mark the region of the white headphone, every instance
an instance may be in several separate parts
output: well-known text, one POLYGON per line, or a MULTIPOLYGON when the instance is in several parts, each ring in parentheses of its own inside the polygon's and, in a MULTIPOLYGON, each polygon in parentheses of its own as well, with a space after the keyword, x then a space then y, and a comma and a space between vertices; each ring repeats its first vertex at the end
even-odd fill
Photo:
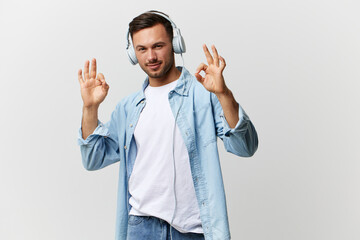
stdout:
MULTIPOLYGON (((173 29, 174 34, 172 42, 172 46, 175 53, 177 54, 181 54, 186 52, 186 48, 184 40, 182 36, 181 37, 180 29, 177 28, 175 24, 170 18, 163 14, 159 12, 153 11, 149 11, 148 13, 156 14, 163 17, 168 20, 171 24, 173 29)), ((130 33, 128 29, 127 34, 127 44, 126 49, 128 57, 131 63, 134 65, 138 63, 133 45, 131 40, 130 39, 130 33)))

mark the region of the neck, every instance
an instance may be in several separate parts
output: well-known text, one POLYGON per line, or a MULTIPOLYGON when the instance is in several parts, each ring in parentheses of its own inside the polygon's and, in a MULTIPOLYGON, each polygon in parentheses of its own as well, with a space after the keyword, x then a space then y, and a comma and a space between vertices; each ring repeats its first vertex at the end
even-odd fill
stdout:
POLYGON ((149 85, 153 87, 157 87, 165 85, 170 83, 176 80, 180 77, 181 73, 175 66, 175 64, 173 64, 173 65, 169 71, 163 77, 155 78, 149 77, 149 85))

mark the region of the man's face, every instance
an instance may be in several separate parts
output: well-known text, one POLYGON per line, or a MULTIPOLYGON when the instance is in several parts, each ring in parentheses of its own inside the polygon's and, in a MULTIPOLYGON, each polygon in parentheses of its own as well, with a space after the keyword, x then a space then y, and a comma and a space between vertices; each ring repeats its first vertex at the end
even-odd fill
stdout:
POLYGON ((143 29, 133 34, 132 38, 133 42, 134 49, 140 66, 147 74, 151 78, 161 78, 166 77, 166 75, 174 64, 174 54, 172 50, 172 44, 163 24, 158 24, 152 27, 143 29))

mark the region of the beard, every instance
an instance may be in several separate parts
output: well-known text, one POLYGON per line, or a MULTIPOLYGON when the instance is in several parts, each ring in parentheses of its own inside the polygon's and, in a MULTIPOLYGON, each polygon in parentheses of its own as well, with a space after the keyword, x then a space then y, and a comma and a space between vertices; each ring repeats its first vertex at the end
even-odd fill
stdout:
POLYGON ((167 75, 174 64, 174 58, 173 56, 169 58, 170 60, 170 61, 164 64, 164 63, 165 62, 156 60, 151 62, 146 63, 145 66, 140 65, 140 66, 145 73, 151 78, 162 78, 166 76, 167 75), (154 71, 150 69, 147 68, 148 63, 149 64, 160 64, 160 69, 154 71))

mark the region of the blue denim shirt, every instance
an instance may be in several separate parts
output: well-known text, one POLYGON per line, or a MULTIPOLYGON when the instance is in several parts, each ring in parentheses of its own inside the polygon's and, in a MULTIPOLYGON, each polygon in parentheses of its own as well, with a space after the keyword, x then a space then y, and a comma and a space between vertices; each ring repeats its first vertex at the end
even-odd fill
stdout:
MULTIPOLYGON (((222 108, 215 94, 208 91, 184 68, 179 68, 182 72, 176 87, 168 95, 170 105, 188 151, 192 177, 198 202, 204 235, 206 240, 225 240, 230 239, 230 235, 225 194, 217 145, 217 136, 222 140, 227 151, 242 157, 251 157, 257 149, 258 141, 256 130, 241 106, 239 104, 239 120, 234 128, 230 128, 224 116, 222 108)), ((94 132, 84 141, 80 127, 78 140, 81 150, 83 165, 88 170, 97 170, 120 161, 118 189, 116 232, 116 240, 126 240, 128 219, 128 214, 131 208, 129 201, 128 182, 132 172, 137 153, 137 149, 134 137, 134 131, 141 112, 146 104, 144 91, 150 81, 146 77, 141 90, 123 99, 118 103, 109 120, 106 124, 100 122, 94 132)))

